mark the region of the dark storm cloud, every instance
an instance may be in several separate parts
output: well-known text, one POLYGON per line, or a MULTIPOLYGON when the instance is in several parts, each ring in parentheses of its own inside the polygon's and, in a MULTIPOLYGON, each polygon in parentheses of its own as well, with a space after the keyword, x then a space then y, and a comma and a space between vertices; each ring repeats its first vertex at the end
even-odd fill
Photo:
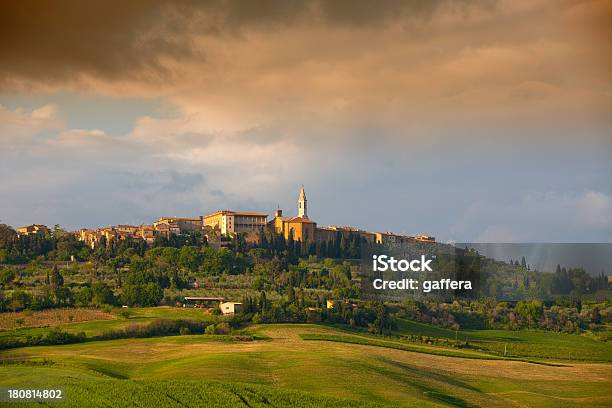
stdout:
POLYGON ((215 2, 211 8, 221 12, 224 18, 223 28, 233 29, 247 26, 286 25, 307 21, 311 22, 318 21, 325 24, 348 27, 376 25, 407 17, 427 18, 442 5, 449 5, 455 7, 464 7, 467 2, 463 1, 439 0, 426 1, 410 0, 386 0, 374 2, 366 0, 347 0, 327 1, 315 0, 298 2, 269 0, 254 2, 240 1, 215 2))
POLYGON ((88 75, 106 80, 122 79, 159 80, 171 77, 161 60, 167 58, 177 60, 197 58, 200 62, 205 60, 205 51, 194 48, 192 40, 194 34, 207 35, 238 34, 244 29, 272 30, 298 23, 317 23, 336 26, 370 26, 405 17, 427 18, 442 4, 456 5, 458 2, 388 0, 380 2, 362 1, 280 1, 272 0, 256 1, 182 1, 170 2, 137 0, 125 1, 81 1, 77 0, 43 1, 3 1, 0 10, 0 86, 11 80, 34 80, 48 83, 78 79, 80 75, 88 75))
POLYGON ((144 67, 162 68, 156 61, 160 55, 170 55, 178 58, 192 52, 186 43, 179 41, 182 28, 179 22, 188 12, 187 4, 163 6, 159 3, 143 1, 111 2, 101 1, 85 2, 76 0, 55 2, 21 1, 4 2, 0 8, 0 54, 2 79, 13 76, 52 81, 87 73, 107 78, 136 76, 144 67))

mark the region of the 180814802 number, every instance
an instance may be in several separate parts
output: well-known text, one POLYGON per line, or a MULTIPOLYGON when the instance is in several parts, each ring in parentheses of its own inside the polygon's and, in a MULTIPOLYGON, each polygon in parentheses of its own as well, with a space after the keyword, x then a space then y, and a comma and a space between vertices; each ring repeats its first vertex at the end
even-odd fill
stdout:
POLYGON ((26 400, 60 400, 64 398, 64 393, 62 389, 13 389, 9 388, 4 390, 3 396, 0 400, 5 401, 26 400))

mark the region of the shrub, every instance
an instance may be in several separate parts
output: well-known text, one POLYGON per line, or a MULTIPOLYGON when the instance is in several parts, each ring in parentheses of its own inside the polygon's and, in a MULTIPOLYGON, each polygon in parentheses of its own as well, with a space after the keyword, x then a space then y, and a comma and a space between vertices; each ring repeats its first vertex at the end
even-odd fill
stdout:
POLYGON ((228 334, 230 331, 230 327, 228 323, 226 322, 220 322, 222 323, 218 323, 215 327, 215 330, 216 334, 228 334))
POLYGON ((74 334, 63 331, 59 328, 53 328, 42 338, 39 344, 44 345, 66 344, 82 342, 85 341, 86 337, 85 333, 81 332, 77 334, 74 334))
POLYGON ((53 345, 77 343, 86 341, 86 336, 84 332, 82 332, 75 334, 63 331, 58 327, 52 329, 44 335, 32 336, 33 335, 26 336, 25 340, 5 339, 0 339, 0 349, 4 349, 20 347, 47 345, 53 345))
POLYGON ((119 313, 120 316, 128 320, 131 315, 131 311, 123 307, 119 313))
POLYGON ((132 324, 123 329, 106 331, 98 338, 105 339, 132 338, 140 338, 184 334, 202 334, 205 330, 205 323, 197 321, 187 320, 157 319, 148 324, 132 324))

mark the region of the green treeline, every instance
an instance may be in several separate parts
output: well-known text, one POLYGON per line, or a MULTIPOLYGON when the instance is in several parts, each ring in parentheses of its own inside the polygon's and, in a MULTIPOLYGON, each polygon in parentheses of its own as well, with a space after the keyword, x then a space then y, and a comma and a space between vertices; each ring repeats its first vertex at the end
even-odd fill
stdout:
POLYGON ((225 247, 213 247, 199 234, 173 236, 170 240, 159 238, 149 246, 143 240, 129 239, 102 243, 93 250, 57 226, 47 234, 19 236, 8 226, 0 224, 0 311, 37 310, 56 307, 87 307, 181 305, 185 296, 201 290, 232 290, 230 300, 242 301, 244 309, 237 318, 239 322, 322 322, 342 324, 376 333, 389 333, 395 328, 395 317, 404 317, 455 330, 462 328, 531 328, 570 332, 598 329, 610 321, 610 306, 606 299, 607 277, 603 275, 593 277, 580 268, 567 269, 560 266, 552 273, 535 272, 525 261, 504 263, 486 258, 471 250, 460 250, 444 265, 440 256, 441 268, 456 266, 460 277, 477 280, 481 297, 475 300, 461 294, 452 302, 419 301, 382 303, 361 301, 360 270, 359 259, 363 243, 357 234, 338 234, 335 239, 322 243, 304 243, 269 232, 262 232, 257 244, 247 241, 244 236, 225 237, 225 247), (508 292, 517 299, 510 302, 499 302, 508 292), (585 294, 595 298, 585 303, 582 298, 585 294), (551 299, 547 303, 536 299, 551 299))

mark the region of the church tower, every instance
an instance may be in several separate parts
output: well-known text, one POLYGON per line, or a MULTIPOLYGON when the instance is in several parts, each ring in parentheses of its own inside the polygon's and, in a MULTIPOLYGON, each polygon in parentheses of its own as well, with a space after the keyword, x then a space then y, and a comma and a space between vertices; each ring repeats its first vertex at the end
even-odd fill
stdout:
POLYGON ((303 185, 302 184, 300 191, 298 201, 298 217, 304 218, 308 219, 307 210, 307 201, 303 185))

